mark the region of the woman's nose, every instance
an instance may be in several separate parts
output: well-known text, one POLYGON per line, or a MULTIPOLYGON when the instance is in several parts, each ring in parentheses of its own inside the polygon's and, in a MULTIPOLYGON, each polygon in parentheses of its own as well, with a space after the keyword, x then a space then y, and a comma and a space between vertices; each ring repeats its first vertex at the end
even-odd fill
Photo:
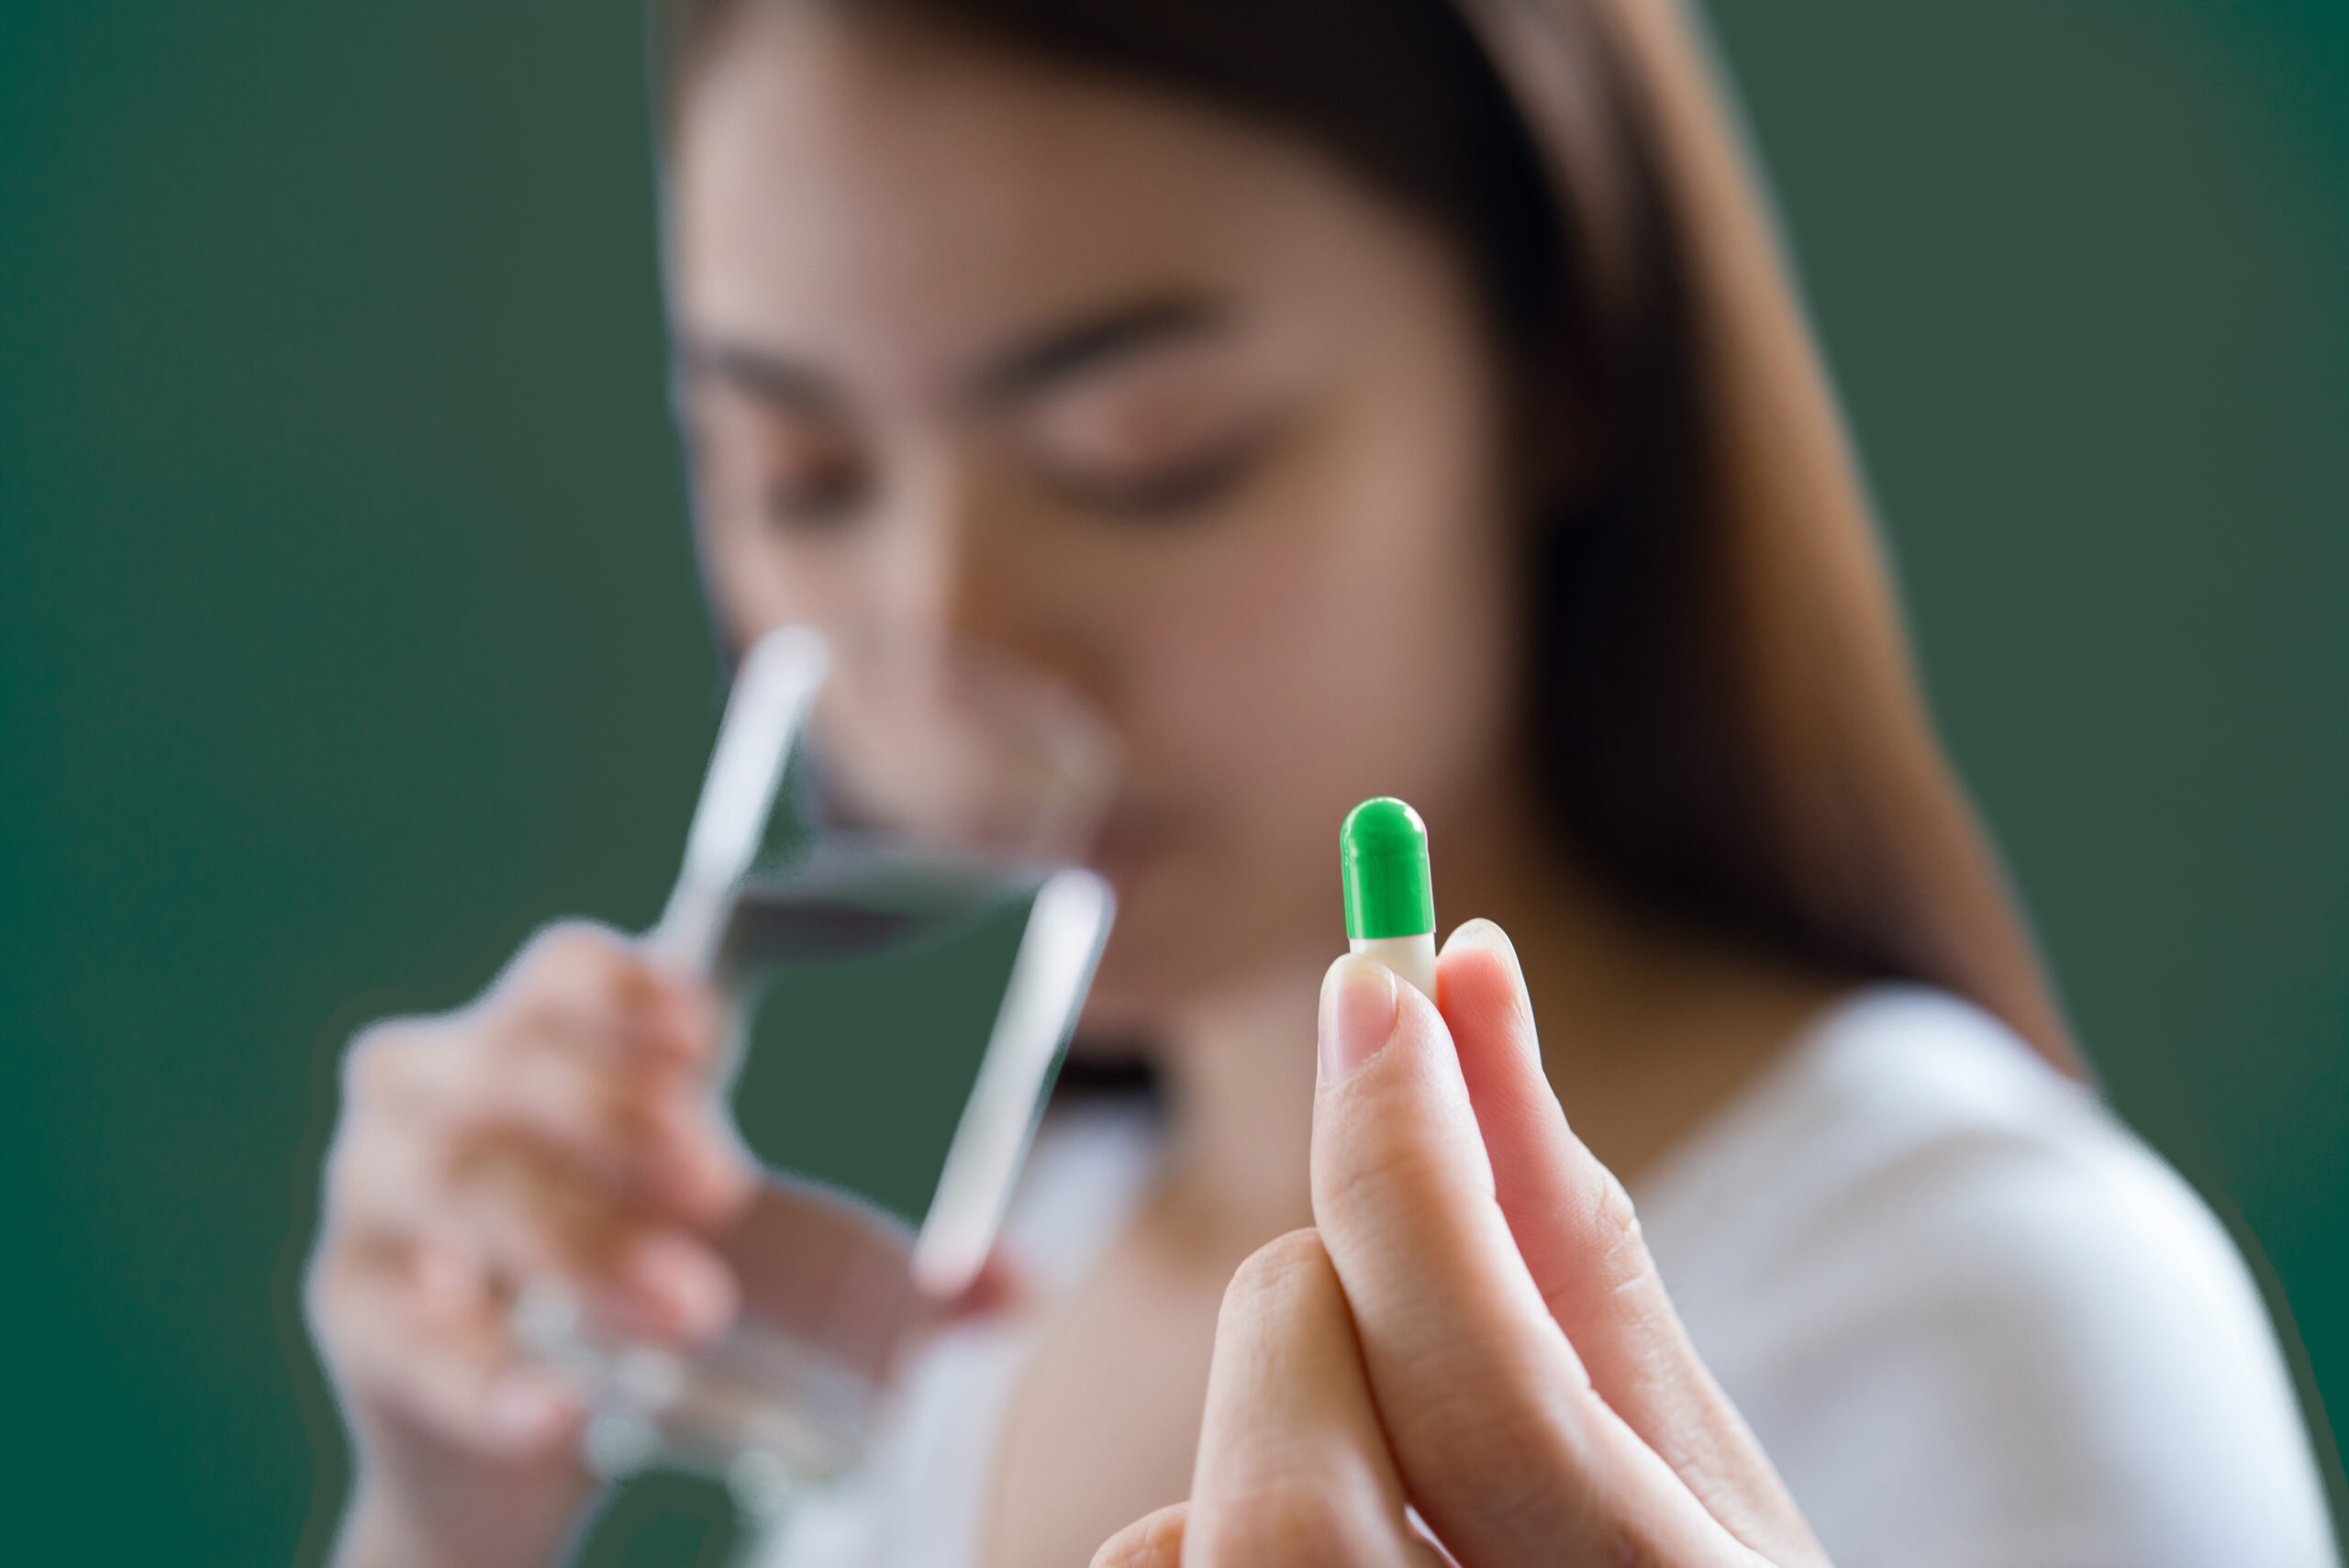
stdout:
POLYGON ((882 564, 881 597, 884 619, 892 632, 926 641, 972 641, 1009 650, 1028 640, 1020 600, 1019 534, 1009 501, 969 465, 956 464, 929 475, 907 502, 882 564))

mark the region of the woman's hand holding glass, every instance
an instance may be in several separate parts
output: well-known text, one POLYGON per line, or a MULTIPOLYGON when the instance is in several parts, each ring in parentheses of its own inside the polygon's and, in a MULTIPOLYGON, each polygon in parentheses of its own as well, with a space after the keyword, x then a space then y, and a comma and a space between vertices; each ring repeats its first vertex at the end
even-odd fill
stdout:
POLYGON ((756 1174, 707 1091, 720 1029, 718 1006, 700 982, 663 971, 619 934, 575 922, 540 932, 480 1001, 453 1015, 380 1023, 359 1039, 348 1060, 342 1116, 328 1162, 322 1233, 307 1276, 306 1307, 360 1450, 360 1493, 345 1530, 342 1562, 498 1565, 551 1561, 596 1484, 578 1460, 581 1395, 512 1343, 513 1294, 528 1280, 563 1279, 616 1328, 655 1340, 685 1344, 715 1333, 734 1315, 736 1282, 708 1240, 751 1200, 756 1174))
POLYGON ((1234 1568, 1263 1563, 1427 1564, 1443 1561, 1407 1516, 1407 1500, 1464 1568, 1568 1562, 1682 1568, 1823 1568, 1825 1558, 1754 1439, 1691 1347, 1654 1270, 1623 1187, 1572 1132, 1542 1069, 1531 1011, 1514 953, 1497 926, 1475 921, 1454 935, 1440 960, 1441 1010, 1369 959, 1341 959, 1324 983, 1311 1176, 1317 1229, 1285 1236, 1254 1254, 1228 1289, 1221 1314, 1191 1499, 1138 1522, 1103 1547, 1096 1568, 1234 1568))

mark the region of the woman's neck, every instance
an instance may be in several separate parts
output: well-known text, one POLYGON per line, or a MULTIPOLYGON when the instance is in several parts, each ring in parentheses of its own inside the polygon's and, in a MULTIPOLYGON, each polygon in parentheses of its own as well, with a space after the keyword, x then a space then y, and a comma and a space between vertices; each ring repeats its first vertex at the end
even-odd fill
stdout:
POLYGON ((1846 984, 1628 909, 1564 849, 1529 850, 1553 841, 1536 800, 1520 792, 1481 818, 1486 828, 1458 846, 1442 869, 1442 882, 1457 895, 1453 920, 1481 914, 1503 926, 1519 952, 1539 1027, 1544 1066, 1574 1128, 1602 1162, 1631 1184, 1736 1094, 1790 1044, 1846 984))
POLYGON ((1308 1162, 1316 1068, 1316 1029, 1320 967, 1308 959, 1268 969, 1197 1002, 1176 1021, 1161 1073, 1170 1122, 1169 1177, 1153 1215, 1166 1241, 1206 1260, 1236 1262, 1270 1237, 1312 1223, 1308 1162))
MULTIPOLYGON (((1497 832, 1444 846, 1438 893, 1448 923, 1478 914, 1500 923, 1516 945, 1535 1007, 1548 1073, 1577 1132, 1609 1167, 1631 1182, 1760 1073, 1845 984, 1626 915, 1570 865, 1524 855, 1525 835, 1497 832)), ((1161 1062, 1172 1131, 1168 1179, 1152 1216, 1162 1240, 1219 1264, 1236 1260, 1275 1234, 1311 1223, 1308 1166, 1314 1081, 1319 962, 1303 960, 1273 968, 1203 1000, 1178 1020, 1161 1062)))
POLYGON ((1517 948, 1537 1019, 1546 1073, 1577 1134, 1611 1170, 1631 1184, 1719 1109, 1796 1040, 1848 983, 1748 952, 1706 936, 1632 916, 1590 894, 1582 879, 1561 873, 1545 890, 1497 885, 1489 906, 1517 948))

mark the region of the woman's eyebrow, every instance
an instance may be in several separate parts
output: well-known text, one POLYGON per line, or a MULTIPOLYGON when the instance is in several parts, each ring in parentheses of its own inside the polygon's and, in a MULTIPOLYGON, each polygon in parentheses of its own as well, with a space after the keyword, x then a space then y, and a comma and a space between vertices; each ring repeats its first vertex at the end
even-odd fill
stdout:
POLYGON ((674 374, 679 385, 706 381, 718 382, 771 406, 808 413, 831 413, 840 407, 839 393, 821 373, 785 355, 747 344, 679 337, 673 353, 674 374))
POLYGON ((1051 384, 1099 367, 1103 362, 1165 342, 1209 332, 1223 323, 1227 313, 1213 301, 1198 295, 1169 295, 1122 307, 1052 330, 1003 354, 973 378, 971 398, 983 405, 1014 402, 1046 390, 1051 384))

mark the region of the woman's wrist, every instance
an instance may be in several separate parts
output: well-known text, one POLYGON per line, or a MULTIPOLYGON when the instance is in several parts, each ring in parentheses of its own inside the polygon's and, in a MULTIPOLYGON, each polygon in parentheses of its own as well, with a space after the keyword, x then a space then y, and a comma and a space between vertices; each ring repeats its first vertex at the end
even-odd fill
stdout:
POLYGON ((334 1568, 546 1568, 558 1561, 588 1496, 566 1509, 505 1507, 492 1487, 469 1502, 440 1507, 396 1496, 385 1485, 363 1479, 346 1517, 332 1560, 334 1568))

